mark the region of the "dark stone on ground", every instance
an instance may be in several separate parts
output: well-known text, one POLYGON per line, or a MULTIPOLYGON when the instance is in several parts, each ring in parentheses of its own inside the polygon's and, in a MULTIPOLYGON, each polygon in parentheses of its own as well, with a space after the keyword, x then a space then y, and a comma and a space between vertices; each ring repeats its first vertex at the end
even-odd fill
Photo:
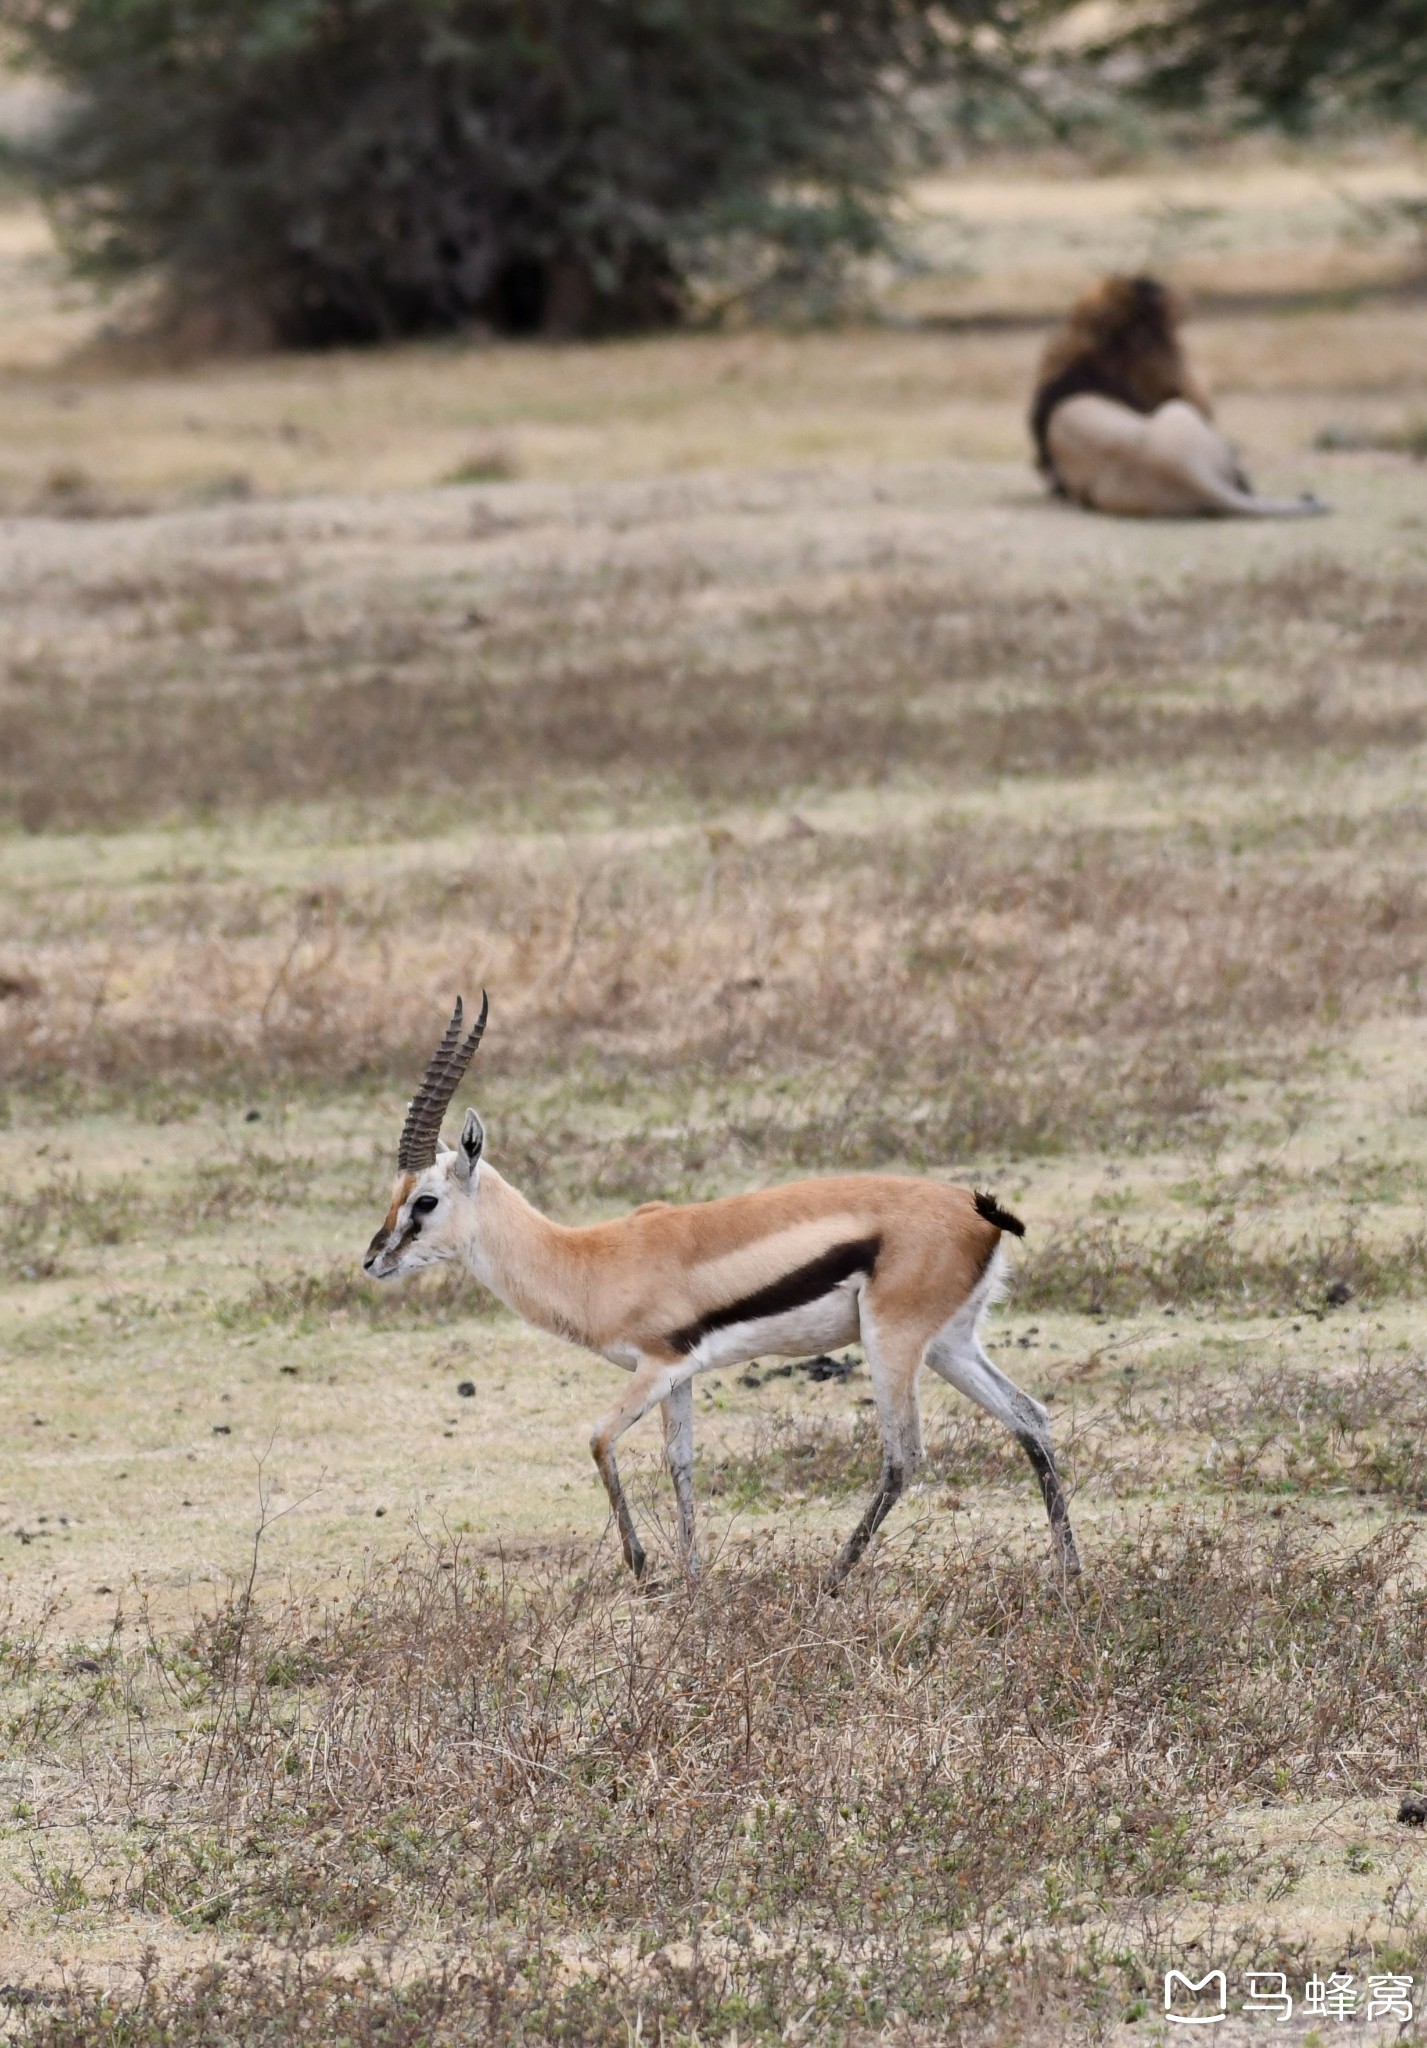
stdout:
POLYGON ((859 1361, 851 1354, 838 1357, 822 1354, 804 1363, 803 1369, 814 1382, 845 1381, 854 1375, 858 1369, 859 1361))

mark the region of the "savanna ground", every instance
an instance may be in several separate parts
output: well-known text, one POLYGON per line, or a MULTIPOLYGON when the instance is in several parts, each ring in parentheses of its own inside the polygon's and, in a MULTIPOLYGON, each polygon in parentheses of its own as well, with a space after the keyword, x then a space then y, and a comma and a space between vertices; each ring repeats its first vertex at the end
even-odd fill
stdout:
MULTIPOLYGON (((1126 2041, 1157 2038, 1163 1969, 1264 1969, 1427 1974, 1427 1855, 1397 1803, 1427 1778, 1427 1410, 1425 649, 1427 313, 1404 228, 1421 170, 1399 151, 1338 158, 947 179, 925 193, 924 270, 886 286, 891 310, 943 324, 176 366, 95 337, 100 314, 55 277, 38 217, 17 199, 0 217, 1 355, 0 1014, 0 1552, 4 1573, 0 2013, 29 2042, 1126 2041), (698 1392, 705 1582, 691 1595, 673 1573, 652 1428, 629 1447, 664 1590, 639 1597, 623 1577, 584 1440, 612 1371, 522 1329, 461 1281, 374 1295, 356 1263, 384 1204, 402 1106, 458 987, 494 1003, 473 1086, 501 1169, 567 1219, 829 1169, 902 1168, 992 1184, 1030 1228, 990 1349, 1053 1410, 1088 1572, 1072 1594, 1049 1575, 1041 1504, 1017 1450, 938 1385, 927 1390, 928 1477, 837 1603, 818 1576, 877 1467, 865 1370, 725 1373, 698 1392), (1047 502, 1025 463, 1022 418, 1043 313, 1104 264, 1153 260, 1203 292, 1190 342, 1266 486, 1321 489, 1336 516, 1302 525, 1112 525, 1047 502)), ((1400 2037, 1327 2020, 1323 2040, 1400 2037)))

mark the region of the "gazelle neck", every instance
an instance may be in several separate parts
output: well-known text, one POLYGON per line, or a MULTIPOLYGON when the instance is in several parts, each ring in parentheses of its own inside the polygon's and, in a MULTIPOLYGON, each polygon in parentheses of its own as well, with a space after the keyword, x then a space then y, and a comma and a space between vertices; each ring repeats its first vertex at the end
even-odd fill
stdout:
POLYGON ((471 1225, 460 1252, 475 1277, 510 1308, 534 1325, 575 1343, 589 1343, 586 1308, 567 1229, 544 1216, 483 1159, 470 1197, 471 1225))

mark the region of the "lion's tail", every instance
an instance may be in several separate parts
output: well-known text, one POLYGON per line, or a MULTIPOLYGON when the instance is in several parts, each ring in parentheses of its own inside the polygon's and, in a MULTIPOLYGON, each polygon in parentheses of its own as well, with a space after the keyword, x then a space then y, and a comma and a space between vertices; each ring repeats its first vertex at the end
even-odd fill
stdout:
POLYGON ((1306 493, 1296 498, 1274 498, 1257 496, 1251 489, 1240 489, 1227 485, 1206 486, 1218 509, 1237 516, 1265 518, 1301 518, 1327 515, 1332 508, 1313 494, 1306 493))

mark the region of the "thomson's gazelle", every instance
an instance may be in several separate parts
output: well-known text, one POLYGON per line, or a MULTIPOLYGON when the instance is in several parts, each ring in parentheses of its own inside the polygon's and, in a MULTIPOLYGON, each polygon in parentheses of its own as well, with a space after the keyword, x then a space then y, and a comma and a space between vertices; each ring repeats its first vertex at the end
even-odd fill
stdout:
POLYGON ((623 1433, 660 1403, 684 1560, 695 1568, 692 1383, 696 1374, 773 1353, 799 1358, 860 1337, 871 1376, 883 1441, 883 1467, 877 1490, 830 1575, 835 1586, 858 1559, 922 1458, 917 1378, 927 1364, 1005 1425, 1021 1443, 1039 1479, 1060 1561, 1069 1572, 1080 1569, 1044 1408, 993 1366, 979 1342, 979 1321, 997 1291, 1003 1231, 1021 1235, 1024 1227, 987 1195, 922 1179, 876 1176, 819 1179, 684 1207, 653 1202, 616 1221, 571 1229, 544 1218, 486 1162, 481 1119, 469 1109, 454 1150, 440 1141, 440 1122, 483 1034, 489 1003, 463 1039, 461 1001, 407 1113, 391 1207, 367 1251, 365 1270, 378 1279, 396 1278, 444 1260, 462 1260, 481 1283, 532 1324, 608 1358, 632 1375, 623 1394, 594 1428, 590 1441, 632 1570, 642 1574, 645 1558, 618 1476, 614 1447, 623 1433))

